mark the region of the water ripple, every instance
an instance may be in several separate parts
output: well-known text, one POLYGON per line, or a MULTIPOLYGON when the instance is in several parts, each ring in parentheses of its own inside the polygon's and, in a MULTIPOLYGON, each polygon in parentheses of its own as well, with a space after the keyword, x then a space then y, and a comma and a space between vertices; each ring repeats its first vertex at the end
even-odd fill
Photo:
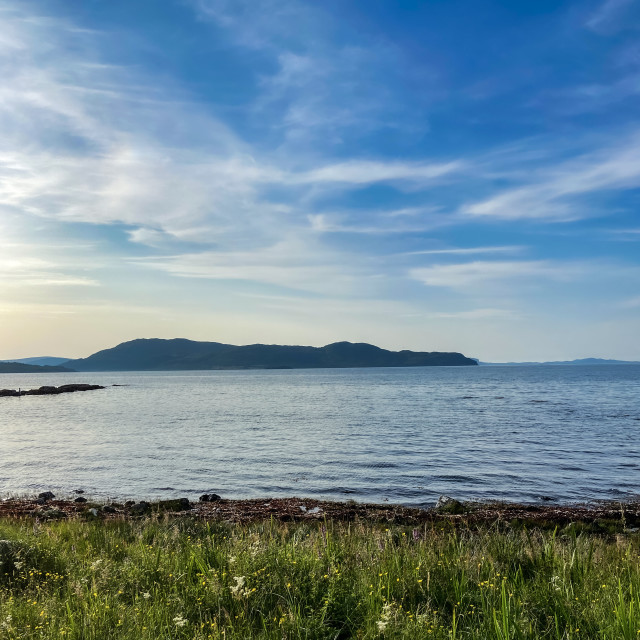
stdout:
POLYGON ((535 367, 498 367, 277 371, 63 374, 52 376, 0 375, 0 387, 12 388, 81 381, 128 385, 82 394, 0 401, 0 494, 32 493, 47 489, 63 493, 81 487, 94 497, 162 497, 211 492, 239 498, 293 495, 426 505, 445 492, 464 499, 536 500, 547 494, 560 502, 630 496, 637 490, 634 473, 640 466, 640 366, 535 367))

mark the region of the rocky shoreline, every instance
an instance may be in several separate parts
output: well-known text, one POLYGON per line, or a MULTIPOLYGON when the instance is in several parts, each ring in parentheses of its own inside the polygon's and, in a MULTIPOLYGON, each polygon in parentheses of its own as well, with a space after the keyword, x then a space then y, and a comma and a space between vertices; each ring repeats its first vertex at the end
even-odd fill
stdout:
POLYGON ((226 500, 214 494, 204 495, 197 503, 185 498, 152 502, 95 502, 80 496, 74 499, 58 499, 50 492, 45 492, 36 498, 10 498, 0 501, 0 518, 33 518, 41 520, 54 519, 85 518, 112 520, 145 517, 183 517, 239 523, 248 523, 271 519, 282 522, 322 521, 326 520, 375 522, 412 525, 430 525, 477 526, 498 524, 550 528, 574 525, 595 533, 633 533, 640 529, 640 502, 607 502, 588 504, 550 505, 535 505, 504 503, 463 503, 450 499, 439 501, 439 506, 427 509, 410 508, 398 505, 365 504, 353 502, 334 502, 295 497, 285 498, 238 500, 226 500))
POLYGON ((66 393, 104 389, 105 387, 100 385, 82 384, 66 384, 58 387, 52 386, 42 386, 36 389, 27 390, 17 389, 19 390, 5 389, 0 389, 0 397, 16 397, 36 395, 56 395, 66 393))

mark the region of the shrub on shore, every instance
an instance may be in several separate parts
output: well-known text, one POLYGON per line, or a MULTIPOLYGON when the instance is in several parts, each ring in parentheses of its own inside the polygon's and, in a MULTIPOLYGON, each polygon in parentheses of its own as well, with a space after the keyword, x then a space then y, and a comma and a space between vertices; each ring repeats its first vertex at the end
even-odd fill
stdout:
POLYGON ((568 638, 628 639, 640 637, 640 576, 638 535, 602 536, 584 533, 488 527, 477 530, 359 523, 281 523, 270 521, 242 525, 169 518, 106 522, 58 521, 34 525, 33 521, 0 520, 0 547, 0 639, 69 638, 76 640, 252 638, 421 638, 455 639, 568 638))

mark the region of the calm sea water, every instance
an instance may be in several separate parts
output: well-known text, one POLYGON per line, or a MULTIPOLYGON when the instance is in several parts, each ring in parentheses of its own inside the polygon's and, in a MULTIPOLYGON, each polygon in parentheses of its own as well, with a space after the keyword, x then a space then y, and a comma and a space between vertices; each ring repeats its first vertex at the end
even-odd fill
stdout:
POLYGON ((212 491, 230 498, 298 496, 430 506, 441 493, 464 499, 499 499, 537 502, 543 495, 562 501, 626 498, 640 494, 640 366, 592 366, 486 367, 268 371, 0 375, 0 388, 30 388, 42 385, 84 382, 111 385, 107 390, 54 396, 0 399, 0 496, 52 490, 60 496, 80 487, 97 498, 152 498, 196 495, 212 491))

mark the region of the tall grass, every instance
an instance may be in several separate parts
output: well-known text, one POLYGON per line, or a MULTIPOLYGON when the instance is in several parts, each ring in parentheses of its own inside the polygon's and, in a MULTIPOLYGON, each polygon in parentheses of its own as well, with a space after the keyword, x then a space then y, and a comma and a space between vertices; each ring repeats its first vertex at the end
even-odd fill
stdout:
POLYGON ((39 638, 86 640, 135 639, 365 638, 511 639, 572 638, 640 639, 640 588, 639 543, 638 536, 603 537, 585 533, 506 529, 460 530, 343 523, 292 524, 266 521, 251 525, 150 519, 106 522, 63 521, 38 524, 26 521, 0 521, 0 572, 0 639, 39 638))

